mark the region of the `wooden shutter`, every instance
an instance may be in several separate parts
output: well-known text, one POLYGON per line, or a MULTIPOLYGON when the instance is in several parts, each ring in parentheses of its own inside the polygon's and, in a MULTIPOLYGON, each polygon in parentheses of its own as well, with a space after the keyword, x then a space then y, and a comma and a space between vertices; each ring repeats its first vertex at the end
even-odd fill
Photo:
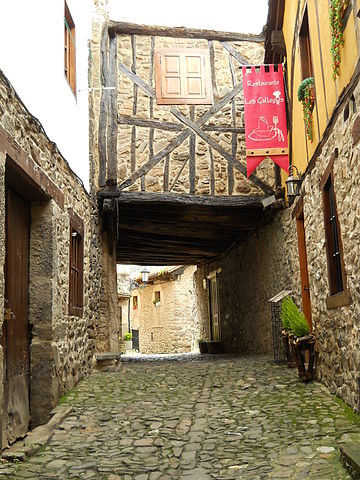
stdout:
POLYGON ((212 104, 212 99, 209 56, 207 49, 174 49, 158 49, 155 53, 156 83, 157 104, 212 104))

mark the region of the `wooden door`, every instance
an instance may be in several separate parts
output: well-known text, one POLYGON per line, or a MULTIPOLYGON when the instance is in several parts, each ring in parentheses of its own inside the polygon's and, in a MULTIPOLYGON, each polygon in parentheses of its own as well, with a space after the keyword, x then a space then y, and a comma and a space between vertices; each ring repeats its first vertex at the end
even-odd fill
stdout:
POLYGON ((304 214, 302 208, 296 216, 297 232, 298 240, 299 258, 300 268, 301 282, 302 302, 303 312, 308 322, 310 329, 312 329, 312 324, 311 305, 309 283, 308 266, 306 248, 305 232, 304 223, 304 214))
POLYGON ((4 351, 4 395, 2 433, 2 444, 3 448, 28 432, 30 418, 29 399, 30 365, 30 337, 28 316, 29 280, 28 276, 29 264, 29 243, 30 209, 29 203, 7 187, 6 194, 6 246, 5 269, 5 317, 1 341, 4 351))
POLYGON ((209 278, 209 293, 210 315, 210 332, 212 341, 220 341, 219 315, 218 294, 218 286, 217 275, 209 278))

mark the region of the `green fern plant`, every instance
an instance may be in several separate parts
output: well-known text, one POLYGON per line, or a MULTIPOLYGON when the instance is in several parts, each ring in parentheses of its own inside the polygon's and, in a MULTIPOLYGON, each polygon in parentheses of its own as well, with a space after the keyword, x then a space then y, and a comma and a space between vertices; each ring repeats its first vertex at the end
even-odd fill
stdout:
POLYGON ((284 328, 291 331, 291 333, 298 337, 304 336, 308 334, 310 329, 306 319, 303 313, 299 311, 297 307, 291 298, 288 296, 283 299, 281 311, 281 320, 284 328))

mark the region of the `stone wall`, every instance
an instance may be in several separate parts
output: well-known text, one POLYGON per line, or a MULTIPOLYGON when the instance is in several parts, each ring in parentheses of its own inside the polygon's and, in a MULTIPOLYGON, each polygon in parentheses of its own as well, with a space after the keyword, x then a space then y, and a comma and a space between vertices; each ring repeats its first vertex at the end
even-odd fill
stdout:
POLYGON ((196 267, 187 267, 179 280, 172 280, 164 281, 158 280, 142 289, 140 288, 132 291, 132 296, 138 296, 138 308, 134 311, 132 298, 130 311, 132 328, 139 329, 140 353, 176 353, 193 351, 197 349, 197 341, 199 337, 197 315, 194 293, 193 277, 196 267), (160 305, 154 305, 155 291, 160 291, 160 305))
MULTIPOLYGON (((360 337, 359 333, 360 301, 359 275, 360 267, 360 188, 359 173, 360 137, 359 133, 360 117, 349 102, 350 117, 345 121, 343 112, 346 102, 340 109, 328 138, 321 150, 312 170, 306 174, 302 187, 305 231, 313 325, 317 340, 317 376, 335 394, 341 397, 355 410, 359 410, 360 358, 360 337), (334 160, 334 184, 341 235, 347 287, 351 297, 351 303, 337 308, 327 308, 326 301, 329 291, 322 196, 320 182, 336 148, 337 156, 334 160)), ((292 216, 296 203, 291 207, 277 213, 273 221, 256 232, 251 237, 216 262, 199 268, 195 274, 201 336, 209 336, 208 292, 203 289, 203 280, 211 272, 221 267, 219 282, 221 339, 227 351, 235 351, 243 353, 272 353, 270 308, 268 299, 284 288, 292 290, 297 305, 301 308, 301 290, 296 223, 292 216)), ((360 84, 354 90, 355 106, 360 105, 360 84)))
POLYGON ((359 333, 360 303, 359 273, 360 269, 360 183, 359 178, 360 164, 359 160, 360 148, 358 130, 354 127, 355 121, 359 124, 360 118, 354 109, 358 110, 360 103, 360 84, 354 90, 354 104, 351 100, 348 105, 350 114, 348 119, 344 120, 344 109, 348 103, 342 105, 328 139, 324 145, 313 170, 307 175, 303 184, 305 225, 313 322, 317 336, 319 356, 318 369, 318 376, 332 392, 341 397, 354 409, 359 410, 360 400, 359 395, 360 375, 360 337, 359 333), (319 186, 320 181, 331 158, 335 152, 337 148, 337 156, 334 160, 334 187, 343 248, 343 254, 347 285, 351 298, 350 305, 329 309, 326 305, 326 299, 329 293, 322 201, 322 193, 319 186), (354 138, 352 134, 354 128, 354 138))
POLYGON ((201 337, 210 339, 209 322, 208 290, 203 289, 203 280, 212 272, 221 268, 218 278, 219 294, 220 328, 221 341, 226 352, 238 352, 252 354, 272 354, 272 340, 270 306, 268 300, 277 293, 286 288, 292 288, 297 301, 300 295, 299 266, 296 247, 296 228, 291 222, 291 210, 279 210, 272 222, 253 234, 247 241, 242 243, 216 262, 199 267, 195 275, 196 283, 196 293, 198 300, 200 331, 201 337))
MULTIPOLYGON (((5 209, 5 170, 9 173, 13 163, 25 182, 31 182, 43 199, 31 200, 29 295, 29 320, 32 328, 31 347, 31 383, 32 426, 45 421, 59 397, 70 389, 92 369, 95 345, 94 341, 101 282, 101 245, 96 204, 92 200, 55 145, 46 135, 40 123, 27 110, 6 78, 0 73, 0 263, 0 311, 3 311, 4 301, 5 209), (84 305, 82 318, 68 314, 70 231, 70 210, 79 216, 84 224, 84 305), (11 167, 7 159, 6 154, 11 160, 11 167)), ((29 187, 19 193, 26 196, 34 191, 29 187)), ((0 328, 4 320, 0 317, 0 328)))

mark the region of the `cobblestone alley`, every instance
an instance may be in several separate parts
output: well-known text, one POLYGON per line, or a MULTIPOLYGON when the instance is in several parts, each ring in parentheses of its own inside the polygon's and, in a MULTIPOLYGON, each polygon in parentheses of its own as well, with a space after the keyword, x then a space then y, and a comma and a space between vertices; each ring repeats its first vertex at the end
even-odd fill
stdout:
POLYGON ((163 362, 125 362, 113 372, 97 373, 79 384, 65 400, 65 404, 72 406, 72 411, 56 430, 49 444, 24 462, 17 463, 3 462, 0 467, 0 477, 8 479, 87 479, 106 480, 207 479, 294 479, 331 480, 350 479, 350 475, 343 469, 339 456, 339 443, 360 436, 360 426, 354 415, 317 383, 305 385, 299 382, 296 371, 275 365, 263 358, 219 357, 211 358, 197 357, 191 361, 163 362))

